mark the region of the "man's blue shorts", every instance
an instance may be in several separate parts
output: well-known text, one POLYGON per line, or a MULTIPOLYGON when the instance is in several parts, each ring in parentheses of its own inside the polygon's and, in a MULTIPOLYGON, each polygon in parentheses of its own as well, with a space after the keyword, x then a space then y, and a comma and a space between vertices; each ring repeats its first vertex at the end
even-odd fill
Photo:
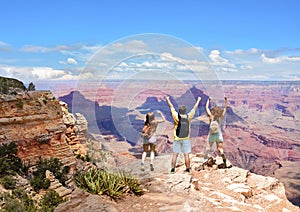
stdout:
POLYGON ((174 140, 173 148, 173 152, 175 153, 179 153, 181 152, 185 154, 190 153, 191 151, 191 144, 190 140, 174 140))

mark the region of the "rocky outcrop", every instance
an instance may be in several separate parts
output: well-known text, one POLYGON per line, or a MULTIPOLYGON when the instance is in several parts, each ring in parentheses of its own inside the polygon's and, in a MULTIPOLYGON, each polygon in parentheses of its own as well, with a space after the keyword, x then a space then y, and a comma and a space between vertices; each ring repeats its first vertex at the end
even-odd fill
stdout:
POLYGON ((71 189, 65 187, 57 180, 53 174, 53 173, 48 170, 46 170, 45 177, 50 180, 50 185, 49 189, 51 189, 57 192, 59 196, 66 200, 70 199, 70 198, 72 191, 71 189))
POLYGON ((39 157, 48 158, 59 158, 64 164, 73 167, 75 163, 75 157, 69 145, 67 144, 65 135, 66 127, 62 120, 63 114, 58 99, 57 101, 50 91, 33 91, 31 92, 21 92, 16 95, 2 96, 0 103, 0 144, 14 142, 18 145, 18 156, 24 161, 30 162, 30 164, 35 164, 39 157))
POLYGON ((59 205, 54 211, 57 212, 73 212, 84 211, 103 212, 105 211, 110 212, 118 212, 117 208, 115 207, 116 203, 110 201, 104 200, 101 196, 97 195, 94 195, 83 191, 79 189, 77 189, 72 193, 71 197, 71 201, 68 201, 59 205))
POLYGON ((3 94, 0 96, 7 95, 16 95, 25 91, 26 89, 23 83, 20 81, 16 79, 1 77, 0 78, 0 94, 3 94))
POLYGON ((85 147, 82 145, 86 142, 87 124, 88 126, 87 121, 83 115, 79 113, 76 113, 76 117, 71 113, 69 112, 67 103, 60 101, 60 103, 63 114, 62 120, 66 127, 66 140, 68 144, 69 144, 75 155, 79 155, 84 157, 87 155, 85 147))
MULTIPOLYGON (((263 211, 300 211, 300 208, 291 204, 286 198, 283 184, 275 178, 255 174, 243 169, 235 167, 227 168, 217 168, 220 167, 219 161, 223 159, 216 157, 211 165, 206 164, 200 153, 199 155, 191 155, 191 162, 192 170, 190 174, 185 172, 184 158, 181 154, 178 159, 178 163, 175 174, 169 174, 170 168, 171 155, 163 155, 155 158, 154 167, 154 171, 150 171, 150 167, 144 171, 140 171, 140 162, 139 160, 117 168, 115 171, 122 170, 130 173, 139 179, 146 190, 145 194, 139 197, 131 196, 117 202, 117 204, 106 200, 95 195, 88 194, 82 191, 76 191, 76 194, 69 201, 58 206, 55 211, 67 211, 72 207, 71 211, 76 211, 75 209, 83 211, 93 208, 93 211, 104 211, 104 206, 113 211, 205 211, 248 211, 252 212, 263 211), (103 205, 100 209, 100 205, 103 205)), ((149 165, 146 159, 145 168, 149 165)))

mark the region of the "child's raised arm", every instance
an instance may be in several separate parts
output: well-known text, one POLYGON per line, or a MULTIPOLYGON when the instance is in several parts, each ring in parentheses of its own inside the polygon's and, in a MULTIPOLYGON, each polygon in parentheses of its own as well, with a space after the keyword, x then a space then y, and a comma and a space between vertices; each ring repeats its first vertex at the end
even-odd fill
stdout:
POLYGON ((222 117, 224 117, 227 110, 228 104, 228 100, 226 96, 224 96, 225 104, 225 106, 223 110, 222 117))
POLYGON ((166 119, 165 118, 164 114, 160 111, 158 109, 157 113, 159 113, 162 119, 156 121, 159 123, 165 122, 166 119))
POLYGON ((211 112, 209 108, 209 105, 211 98, 210 96, 207 100, 206 105, 206 111, 208 116, 211 117, 212 116, 211 112))

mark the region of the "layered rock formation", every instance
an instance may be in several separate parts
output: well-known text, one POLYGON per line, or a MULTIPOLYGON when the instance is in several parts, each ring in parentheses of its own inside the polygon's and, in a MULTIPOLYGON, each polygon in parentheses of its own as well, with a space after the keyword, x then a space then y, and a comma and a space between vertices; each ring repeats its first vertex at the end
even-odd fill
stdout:
POLYGON ((66 127, 67 128, 65 133, 66 135, 66 140, 68 144, 69 144, 75 155, 78 155, 84 157, 87 155, 84 145, 86 142, 87 125, 87 121, 83 115, 79 113, 76 113, 76 117, 71 113, 70 113, 68 109, 68 105, 64 102, 59 101, 62 109, 63 115, 62 119, 66 127))
POLYGON ((51 189, 57 192, 59 196, 66 200, 70 199, 70 198, 72 191, 72 190, 63 186, 55 177, 49 170, 46 170, 46 174, 45 172, 46 178, 50 180, 50 185, 49 189, 51 189))
POLYGON ((24 161, 30 161, 31 164, 35 164, 39 157, 55 157, 62 160, 65 165, 73 166, 75 162, 75 158, 70 148, 65 139, 65 133, 66 127, 62 120, 63 114, 59 103, 52 94, 50 91, 35 91, 33 92, 25 92, 14 96, 10 96, 9 99, 3 99, 0 103, 0 122, 1 126, 0 131, 0 143, 16 142, 18 146, 18 156, 24 161))
POLYGON ((18 156, 24 161, 30 162, 30 164, 35 164, 39 157, 58 158, 66 165, 74 167, 75 162, 75 158, 74 154, 85 156, 86 152, 84 145, 86 139, 87 127, 87 120, 80 114, 76 114, 76 117, 68 111, 67 105, 58 101, 50 91, 33 91, 27 92, 25 87, 21 81, 0 77, 0 126, 0 144, 14 142, 18 145, 18 156))
MULTIPOLYGON (((58 101, 50 91, 26 91, 25 87, 22 82, 12 79, 0 78, 0 145, 12 142, 16 143, 18 147, 18 155, 24 163, 30 166, 30 171, 34 171, 36 162, 41 158, 57 158, 62 162, 64 166, 70 166, 69 180, 65 183, 70 187, 72 184, 72 174, 78 169, 76 157, 78 155, 86 157, 86 144, 87 123, 86 119, 79 113, 74 116, 67 109, 67 105, 58 101)), ((51 182, 50 189, 56 190, 61 197, 66 198, 71 194, 72 190, 62 186, 49 172, 46 177, 50 178, 51 182)), ((29 181, 18 175, 18 187, 24 188, 26 192, 35 199, 39 199, 41 195, 37 194, 31 187, 29 181)))

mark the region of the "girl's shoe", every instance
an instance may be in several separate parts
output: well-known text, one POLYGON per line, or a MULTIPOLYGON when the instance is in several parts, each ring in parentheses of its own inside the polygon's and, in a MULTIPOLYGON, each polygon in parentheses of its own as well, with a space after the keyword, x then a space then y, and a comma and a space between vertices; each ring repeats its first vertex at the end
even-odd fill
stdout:
POLYGON ((141 163, 141 171, 145 171, 144 165, 145 164, 141 163))
POLYGON ((150 170, 153 171, 154 171, 154 169, 153 164, 150 164, 150 170))

